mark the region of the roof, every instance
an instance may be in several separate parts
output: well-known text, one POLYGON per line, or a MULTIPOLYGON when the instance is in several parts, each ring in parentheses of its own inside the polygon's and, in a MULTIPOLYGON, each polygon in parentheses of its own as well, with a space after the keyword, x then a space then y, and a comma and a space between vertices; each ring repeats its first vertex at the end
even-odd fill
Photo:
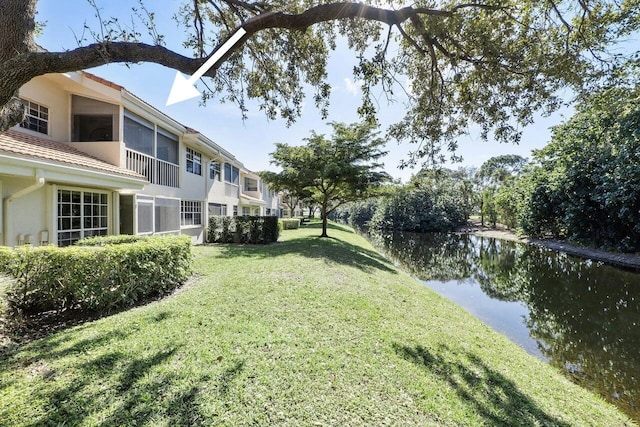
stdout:
POLYGON ((124 87, 98 76, 91 73, 85 71, 81 71, 82 76, 83 75, 87 78, 94 81, 117 90, 121 90, 125 88, 124 87))
POLYGON ((99 171, 121 176, 146 180, 145 177, 129 170, 112 165, 87 154, 67 144, 54 141, 21 132, 16 130, 11 129, 0 134, 0 152, 8 153, 31 158, 36 158, 61 163, 77 167, 99 171))

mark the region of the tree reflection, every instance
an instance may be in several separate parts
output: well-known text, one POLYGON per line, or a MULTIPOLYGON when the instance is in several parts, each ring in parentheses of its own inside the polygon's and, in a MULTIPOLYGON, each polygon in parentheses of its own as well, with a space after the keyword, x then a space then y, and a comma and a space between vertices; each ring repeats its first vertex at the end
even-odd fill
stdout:
POLYGON ((371 236, 373 243, 391 259, 412 275, 422 280, 461 280, 472 277, 475 267, 473 259, 475 251, 475 244, 464 235, 441 233, 420 233, 399 232, 384 234, 375 234, 371 236))
POLYGON ((488 296, 503 301, 520 301, 529 308, 529 316, 526 322, 532 337, 537 340, 541 351, 553 365, 565 372, 572 380, 596 392, 622 409, 636 420, 640 419, 640 274, 622 270, 595 262, 582 260, 538 247, 491 239, 459 234, 426 234, 399 233, 387 236, 378 237, 375 241, 387 255, 420 280, 439 280, 445 282, 454 280, 475 281, 488 296))

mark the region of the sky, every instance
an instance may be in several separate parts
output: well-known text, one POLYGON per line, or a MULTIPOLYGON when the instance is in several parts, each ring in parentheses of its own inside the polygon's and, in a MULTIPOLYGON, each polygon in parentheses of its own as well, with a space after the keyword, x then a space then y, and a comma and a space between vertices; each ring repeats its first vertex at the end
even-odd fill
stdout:
MULTIPOLYGON (((351 74, 357 58, 340 42, 338 48, 331 56, 328 65, 328 77, 332 92, 328 118, 323 120, 314 105, 310 93, 301 116, 290 128, 282 119, 271 121, 253 104, 249 106, 248 119, 244 121, 238 108, 232 104, 222 104, 211 99, 204 107, 197 98, 169 106, 165 105, 176 71, 156 64, 111 64, 87 70, 97 75, 120 85, 184 125, 196 129, 236 156, 251 171, 277 170, 268 162, 277 142, 295 145, 303 143, 303 138, 310 136, 312 130, 318 133, 330 134, 329 121, 350 123, 358 121, 357 109, 360 104, 360 88, 351 74)), ((95 9, 85 0, 39 0, 37 20, 45 23, 44 29, 37 41, 44 48, 52 52, 72 49, 78 46, 77 39, 82 38, 85 23, 92 28, 98 28, 95 9)), ((532 149, 540 149, 550 141, 550 127, 560 123, 571 115, 571 110, 565 109, 546 118, 537 117, 534 123, 523 130, 523 138, 519 145, 483 142, 473 128, 468 136, 459 139, 459 153, 464 159, 462 163, 449 166, 479 166, 491 157, 504 154, 517 154, 528 158, 532 149)), ((171 17, 183 0, 145 0, 146 9, 156 14, 157 27, 165 36, 167 47, 186 55, 192 54, 181 47, 186 34, 171 17)), ((389 141, 386 146, 389 153, 384 159, 385 169, 393 177, 406 183, 417 170, 408 168, 402 170, 397 167, 416 146, 389 141)), ((137 5, 137 0, 95 0, 103 18, 118 17, 121 22, 129 22, 132 7, 137 5)), ((381 97, 378 116, 383 127, 400 120, 405 115, 401 103, 388 104, 385 98, 381 97)))

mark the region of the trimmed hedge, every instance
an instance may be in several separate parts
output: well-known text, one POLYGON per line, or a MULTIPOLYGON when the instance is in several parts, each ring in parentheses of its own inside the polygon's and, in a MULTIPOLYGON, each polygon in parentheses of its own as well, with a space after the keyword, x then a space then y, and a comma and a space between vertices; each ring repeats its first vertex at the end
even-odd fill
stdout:
POLYGON ((209 218, 207 234, 207 242, 212 243, 235 243, 266 244, 274 242, 278 240, 280 229, 277 217, 273 216, 213 216, 209 218))
POLYGON ((300 227, 301 221, 299 218, 291 218, 287 219, 282 219, 280 220, 282 224, 284 230, 294 229, 298 229, 300 227))
POLYGON ((98 246, 113 245, 133 243, 150 238, 149 236, 131 235, 110 235, 108 236, 98 236, 90 237, 79 240, 74 243, 74 245, 79 246, 98 246))
POLYGON ((34 313, 52 310, 74 309, 108 311, 115 308, 130 306, 150 297, 165 294, 185 282, 190 275, 191 255, 191 239, 186 236, 152 236, 127 244, 101 244, 100 238, 92 242, 99 246, 75 246, 65 247, 45 246, 33 248, 28 246, 8 250, 0 249, 0 270, 17 280, 5 291, 9 309, 18 312, 34 313))

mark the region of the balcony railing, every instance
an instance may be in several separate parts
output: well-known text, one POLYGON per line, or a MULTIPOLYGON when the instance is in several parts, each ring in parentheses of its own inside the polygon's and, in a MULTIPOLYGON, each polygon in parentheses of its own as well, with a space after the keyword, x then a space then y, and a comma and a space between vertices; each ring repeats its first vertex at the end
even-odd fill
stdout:
POLYGON ((179 166, 147 155, 130 149, 126 149, 126 168, 144 176, 153 184, 178 188, 179 186, 179 166))

